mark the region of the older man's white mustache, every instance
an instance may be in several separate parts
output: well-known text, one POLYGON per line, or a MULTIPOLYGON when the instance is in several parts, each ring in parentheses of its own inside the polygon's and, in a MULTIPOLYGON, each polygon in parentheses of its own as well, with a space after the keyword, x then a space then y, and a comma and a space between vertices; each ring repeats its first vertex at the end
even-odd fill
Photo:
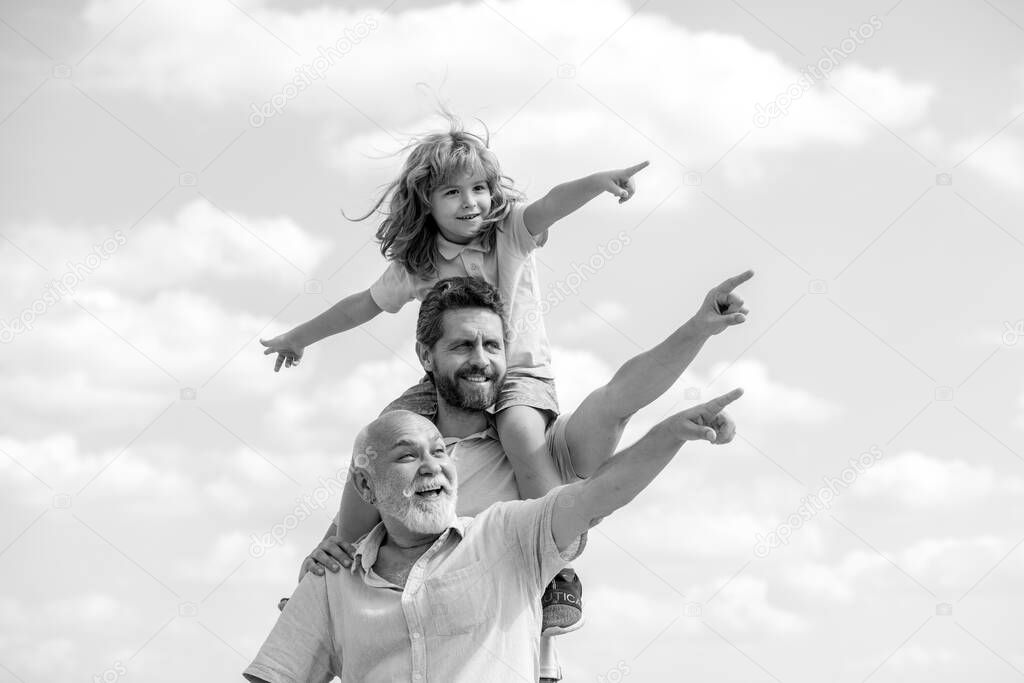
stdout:
POLYGON ((451 485, 446 480, 440 479, 436 479, 428 482, 418 484, 407 487, 403 490, 403 495, 408 498, 417 493, 438 489, 447 494, 451 493, 451 485))

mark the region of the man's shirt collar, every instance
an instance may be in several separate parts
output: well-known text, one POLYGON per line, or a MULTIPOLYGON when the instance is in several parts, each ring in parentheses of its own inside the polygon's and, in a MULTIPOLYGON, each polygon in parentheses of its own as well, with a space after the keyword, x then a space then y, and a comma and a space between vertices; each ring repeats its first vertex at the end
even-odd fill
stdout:
POLYGON ((496 424, 496 419, 493 413, 487 412, 487 423, 483 430, 468 435, 464 437, 442 437, 447 449, 465 440, 476 439, 488 439, 499 440, 496 424))
MULTIPOLYGON (((350 567, 350 573, 355 573, 357 565, 362 568, 364 575, 368 573, 376 561, 380 547, 386 536, 386 528, 382 520, 365 536, 357 542, 353 555, 353 561, 350 567)), ((458 533, 460 538, 465 536, 465 525, 468 518, 455 517, 452 521, 433 543, 431 548, 444 541, 452 530, 458 533)))

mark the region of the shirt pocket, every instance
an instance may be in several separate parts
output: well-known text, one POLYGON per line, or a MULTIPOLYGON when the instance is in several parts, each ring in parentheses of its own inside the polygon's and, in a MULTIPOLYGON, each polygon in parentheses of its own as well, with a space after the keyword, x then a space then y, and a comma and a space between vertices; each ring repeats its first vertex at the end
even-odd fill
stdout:
POLYGON ((493 591, 487 578, 487 572, 481 560, 464 567, 426 580, 424 586, 430 608, 429 619, 431 619, 438 635, 447 636, 469 632, 482 624, 486 616, 486 606, 490 603, 493 591))

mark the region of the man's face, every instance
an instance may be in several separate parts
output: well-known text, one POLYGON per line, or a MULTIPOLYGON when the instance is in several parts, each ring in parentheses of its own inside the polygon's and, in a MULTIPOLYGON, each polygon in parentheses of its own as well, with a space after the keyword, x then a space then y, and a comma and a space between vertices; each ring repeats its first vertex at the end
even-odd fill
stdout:
POLYGON ((423 534, 439 534, 456 518, 457 477, 455 465, 446 450, 442 436, 431 422, 420 416, 401 411, 382 416, 374 433, 375 452, 371 485, 378 510, 383 518, 398 522, 411 532, 423 534))
POLYGON ((481 171, 456 178, 448 184, 434 189, 430 197, 430 205, 431 213, 442 235, 450 241, 462 244, 469 243, 483 229, 483 219, 490 213, 491 203, 490 191, 485 177, 481 171))
POLYGON ((426 354, 425 359, 439 394, 450 406, 467 410, 482 410, 494 405, 506 371, 506 358, 501 318, 491 310, 480 308, 468 308, 444 312, 442 320, 443 335, 426 354))

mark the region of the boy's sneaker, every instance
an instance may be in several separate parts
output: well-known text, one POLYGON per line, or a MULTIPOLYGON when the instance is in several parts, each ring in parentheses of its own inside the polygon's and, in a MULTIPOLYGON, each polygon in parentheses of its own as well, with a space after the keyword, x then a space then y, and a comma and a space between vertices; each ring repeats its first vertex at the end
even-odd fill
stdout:
POLYGON ((542 609, 543 613, 542 636, 549 636, 559 635, 573 631, 583 626, 582 605, 582 585, 574 570, 569 566, 560 571, 546 588, 542 598, 542 609))

